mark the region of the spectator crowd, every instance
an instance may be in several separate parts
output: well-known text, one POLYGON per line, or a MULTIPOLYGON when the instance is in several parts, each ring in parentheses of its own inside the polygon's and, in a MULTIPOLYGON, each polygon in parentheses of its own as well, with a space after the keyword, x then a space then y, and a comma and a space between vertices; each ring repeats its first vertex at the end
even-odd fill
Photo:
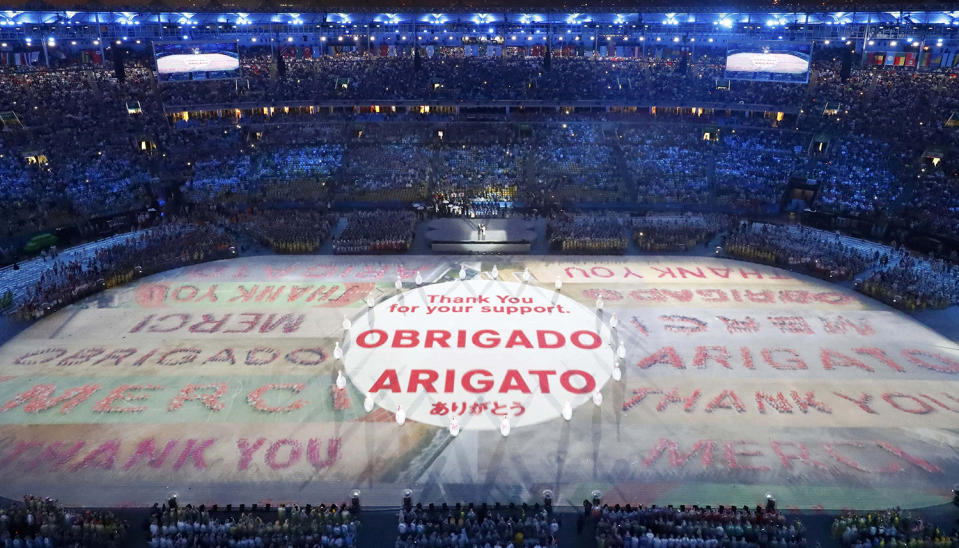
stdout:
POLYGON ((484 503, 480 505, 469 504, 465 506, 458 503, 451 507, 445 503, 438 507, 432 504, 425 508, 422 504, 400 510, 398 517, 396 548, 410 548, 427 546, 438 548, 483 548, 487 547, 510 548, 540 548, 557 547, 560 524, 556 516, 537 504, 533 506, 510 504, 506 507, 499 504, 491 506, 484 503))
POLYGON ((191 505, 181 506, 174 503, 153 506, 148 527, 149 547, 154 548, 174 548, 185 547, 212 548, 226 546, 240 548, 281 547, 288 548, 355 548, 361 523, 345 505, 293 506, 282 506, 259 513, 242 511, 237 515, 208 508, 203 505, 196 507, 191 505))
POLYGON ((758 507, 754 509, 730 507, 658 507, 605 505, 597 512, 595 530, 597 548, 681 547, 724 547, 747 548, 758 547, 795 548, 806 546, 805 528, 799 520, 789 520, 784 514, 758 507))
POLYGON ((100 511, 77 511, 65 509, 54 499, 26 495, 22 505, 15 505, 0 507, 0 547, 13 548, 93 547, 115 548, 126 545, 127 524, 110 512, 100 511))

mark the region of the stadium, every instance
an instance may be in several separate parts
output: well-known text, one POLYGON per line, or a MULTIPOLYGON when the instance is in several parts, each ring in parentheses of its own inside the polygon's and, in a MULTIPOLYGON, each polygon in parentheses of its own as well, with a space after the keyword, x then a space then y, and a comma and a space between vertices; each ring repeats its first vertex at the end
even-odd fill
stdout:
POLYGON ((946 2, 665 2, 358 2, 83 2, 6 0, 0 14, 0 546, 633 548, 638 547, 959 546, 959 10, 946 2))

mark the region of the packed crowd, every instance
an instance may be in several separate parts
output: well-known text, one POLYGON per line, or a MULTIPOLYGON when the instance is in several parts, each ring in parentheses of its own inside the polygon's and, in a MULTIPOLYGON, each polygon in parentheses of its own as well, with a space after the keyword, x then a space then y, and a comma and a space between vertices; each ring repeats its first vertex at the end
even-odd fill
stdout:
POLYGON ((702 242, 707 243, 715 235, 731 226, 731 220, 725 215, 687 215, 683 216, 650 216, 634 218, 631 223, 633 241, 641 251, 685 251, 702 242))
POLYGON ((65 255, 55 258, 28 292, 17 300, 18 314, 23 319, 36 318, 102 289, 127 282, 135 277, 190 264, 231 256, 234 243, 231 236, 209 224, 191 224, 180 222, 171 222, 140 232, 126 241, 99 250, 95 257, 78 260, 65 255))
POLYGON ((248 149, 230 154, 215 154, 195 164, 192 178, 186 183, 186 194, 193 201, 199 203, 216 200, 225 194, 258 195, 268 182, 290 182, 298 180, 311 180, 316 184, 330 177, 341 165, 343 146, 338 144, 321 144, 310 146, 294 146, 259 148, 252 144, 248 149))
POLYGON ((959 265, 939 259, 929 259, 907 255, 903 255, 895 265, 887 269, 877 271, 863 281, 857 288, 864 293, 898 307, 910 310, 918 310, 928 308, 938 309, 945 308, 953 304, 959 304, 959 265))
POLYGON ((415 213, 407 211, 372 210, 354 212, 348 215, 343 231, 333 239, 333 252, 338 254, 390 253, 407 251, 412 244, 417 218, 415 213))
MULTIPOLYGON (((959 100, 947 74, 860 68, 844 83, 834 62, 818 57, 811 86, 739 82, 729 90, 715 87, 722 58, 703 56, 691 59, 685 74, 672 59, 641 58, 625 60, 557 57, 547 71, 539 58, 473 58, 447 54, 424 59, 418 71, 409 57, 330 56, 289 60, 286 77, 274 76, 269 59, 251 50, 244 53, 245 87, 224 81, 156 87, 149 69, 128 65, 126 81, 118 82, 103 68, 53 71, 6 68, 0 71, 0 104, 9 104, 29 130, 3 134, 0 174, 5 181, 0 229, 7 236, 80 221, 91 216, 149 207, 184 170, 186 196, 195 201, 223 199, 224 194, 268 192, 281 199, 277 181, 337 179, 337 190, 345 197, 387 189, 386 197, 416 202, 424 196, 422 184, 430 180, 446 196, 459 188, 495 189, 490 199, 498 201, 505 190, 528 201, 545 194, 576 201, 580 188, 592 191, 602 202, 634 197, 637 201, 707 204, 766 211, 777 206, 789 176, 817 180, 823 187, 814 206, 843 212, 890 215, 899 210, 912 221, 932 229, 955 231, 959 224, 959 193, 952 191, 950 161, 940 162, 918 181, 904 167, 927 148, 952 146, 955 136, 943 128, 943 117, 959 100), (388 142, 347 142, 345 126, 312 139, 266 144, 237 138, 237 132, 174 131, 162 115, 161 103, 273 100, 289 98, 411 98, 446 93, 466 99, 551 98, 629 99, 783 103, 803 108, 797 132, 785 130, 758 132, 720 130, 720 139, 704 141, 700 132, 665 126, 621 133, 571 121, 563 130, 535 131, 527 142, 479 136, 468 144, 429 149, 421 135, 388 142), (830 133, 820 154, 810 154, 810 141, 830 133), (823 115, 825 105, 841 107, 834 116, 823 115), (902 96, 921 97, 929 102, 891 100, 902 96)), ((242 123, 260 123, 258 114, 242 123)), ((295 134, 307 128, 277 130, 295 134)))
POLYGON ((305 548, 327 547, 352 548, 356 546, 360 522, 345 505, 334 505, 280 507, 262 514, 241 512, 238 516, 209 509, 204 506, 195 507, 191 505, 181 506, 174 504, 154 505, 148 527, 149 547, 154 548, 177 548, 184 547, 213 548, 217 547, 256 548, 266 547, 305 548))
POLYGON ((333 218, 325 212, 307 209, 294 209, 253 209, 235 214, 230 220, 233 228, 244 233, 276 253, 293 254, 314 253, 328 240, 334 225, 333 218))
POLYGON ((835 519, 831 526, 832 535, 842 546, 854 548, 869 548, 877 546, 892 547, 896 546, 922 548, 951 548, 959 547, 959 532, 954 531, 951 535, 932 524, 925 522, 920 517, 894 509, 890 510, 865 513, 848 512, 835 519))
POLYGON ((614 214, 559 214, 548 222, 546 236, 550 249, 570 253, 603 254, 624 254, 628 246, 628 235, 631 222, 628 215, 614 214))
MULTIPOLYGON (((5 262, 18 258, 28 236, 56 227, 78 226, 96 217, 158 209, 177 213, 181 198, 198 206, 227 202, 258 208, 317 206, 363 199, 420 202, 433 195, 437 213, 498 214, 523 203, 537 208, 579 202, 684 205, 754 213, 774 212, 782 203, 789 179, 813 181, 821 185, 814 201, 786 204, 795 208, 811 207, 897 223, 950 236, 959 232, 959 194, 954 160, 943 154, 959 142, 943 121, 959 106, 959 91, 948 73, 857 67, 845 81, 829 51, 816 56, 810 86, 738 82, 729 89, 715 85, 722 68, 721 56, 698 55, 681 71, 676 59, 636 58, 624 60, 555 57, 548 70, 539 57, 465 57, 451 49, 421 59, 418 68, 408 55, 381 57, 348 55, 288 59, 286 76, 276 76, 271 59, 256 49, 243 52, 244 86, 231 82, 207 82, 158 87, 150 69, 129 63, 122 82, 104 67, 79 66, 63 71, 11 66, 0 69, 0 104, 8 105, 26 129, 2 132, 0 144, 0 234, 5 262), (516 123, 471 124, 450 114, 435 114, 434 125, 391 121, 392 114, 363 115, 376 122, 355 126, 359 114, 325 125, 301 121, 271 127, 269 114, 258 113, 215 127, 169 124, 161 105, 276 101, 288 99, 442 98, 456 101, 586 99, 652 101, 662 104, 760 103, 801 109, 797 120, 766 130, 666 123, 620 124, 613 115, 536 115, 518 111, 516 123)), ((863 291, 912 308, 955 302, 949 268, 918 269, 908 264, 876 273, 862 285, 863 291)), ((829 248, 824 258, 802 257, 797 241, 772 249, 754 240, 731 240, 732 247, 766 260, 845 278, 862 265, 846 250, 829 248)), ((550 246, 561 250, 617 253, 629 243, 614 224, 559 218, 551 223, 550 246)), ((338 240, 337 252, 366 252, 407 248, 406 219, 387 219, 388 231, 379 223, 357 219, 338 240)), ((320 241, 293 234, 291 225, 268 234, 263 226, 248 228, 278 243, 288 251, 313 249, 320 241)), ((677 246, 685 235, 660 232, 667 247, 677 246)))
POLYGON ((888 256, 877 248, 855 246, 839 235, 800 226, 787 226, 762 223, 744 223, 738 230, 728 233, 723 241, 723 249, 727 255, 750 261, 763 263, 803 272, 825 279, 837 280, 848 280, 872 267, 888 262, 888 256))
POLYGON ((0 547, 14 548, 90 547, 94 546, 108 548, 124 546, 127 525, 110 512, 98 511, 76 511, 65 509, 54 499, 29 496, 24 497, 23 505, 0 506, 0 547))
POLYGON ((761 547, 796 548, 806 546, 805 528, 799 520, 790 521, 785 515, 772 510, 726 507, 658 507, 605 505, 597 511, 595 532, 597 548, 681 547, 729 547, 742 548, 761 547))
POLYGON ((396 548, 432 547, 439 548, 493 548, 545 548, 559 546, 557 536, 560 526, 558 518, 539 505, 529 506, 525 503, 520 506, 511 503, 507 506, 502 506, 498 503, 494 506, 469 504, 464 506, 459 503, 451 507, 444 503, 438 507, 432 504, 425 508, 422 504, 400 510, 398 517, 396 548))
POLYGON ((465 102, 497 99, 554 101, 575 99, 651 101, 681 104, 685 101, 742 103, 776 105, 797 105, 803 97, 803 88, 794 85, 744 82, 731 89, 717 89, 716 78, 722 78, 724 59, 723 55, 699 56, 688 63, 688 72, 679 71, 676 59, 642 58, 609 60, 580 57, 553 57, 550 70, 544 70, 542 57, 466 57, 456 54, 421 57, 418 68, 412 56, 379 57, 346 54, 306 58, 286 58, 286 76, 272 78, 274 60, 268 55, 252 51, 241 55, 245 87, 224 82, 214 86, 190 83, 163 88, 164 103, 175 105, 211 104, 265 97, 278 100, 347 100, 446 99, 465 102))
POLYGON ((169 128, 158 106, 160 101, 151 102, 153 78, 148 71, 131 69, 130 78, 122 84, 112 80, 107 70, 39 71, 8 67, 0 70, 0 106, 16 114, 24 129, 8 128, 0 138, 0 180, 5 181, 0 190, 0 239, 24 233, 81 222, 93 216, 149 207, 154 196, 157 178, 154 174, 156 166, 148 154, 139 148, 139 141, 157 141, 159 134, 169 134, 169 128), (156 107, 138 115, 128 113, 127 104, 141 100, 156 107))

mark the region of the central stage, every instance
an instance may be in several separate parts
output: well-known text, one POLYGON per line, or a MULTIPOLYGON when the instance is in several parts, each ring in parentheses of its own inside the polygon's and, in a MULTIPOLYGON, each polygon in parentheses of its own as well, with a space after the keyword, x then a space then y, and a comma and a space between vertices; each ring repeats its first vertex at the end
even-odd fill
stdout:
POLYGON ((534 501, 548 487, 560 504, 577 504, 598 488, 607 502, 757 504, 772 492, 783 507, 836 508, 918 507, 945 502, 959 472, 959 355, 955 343, 903 315, 846 289, 769 267, 712 258, 504 258, 470 262, 441 257, 356 258, 263 256, 215 262, 153 276, 71 306, 35 324, 0 349, 0 496, 17 499, 27 492, 53 496, 67 504, 88 506, 149 505, 177 493, 182 503, 339 502, 360 487, 365 505, 397 505, 406 487, 421 501, 534 501))
POLYGON ((430 221, 427 226, 427 235, 432 251, 442 253, 505 254, 517 254, 528 253, 536 236, 534 223, 520 218, 445 218, 430 221))

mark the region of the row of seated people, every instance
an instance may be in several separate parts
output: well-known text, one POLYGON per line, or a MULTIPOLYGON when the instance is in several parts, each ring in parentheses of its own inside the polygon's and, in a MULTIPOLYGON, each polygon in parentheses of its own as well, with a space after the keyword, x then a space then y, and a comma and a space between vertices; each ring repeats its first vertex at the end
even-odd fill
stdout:
POLYGON ((674 507, 617 505, 612 506, 606 505, 594 510, 595 530, 595 541, 597 548, 723 547, 738 548, 770 547, 781 548, 796 548, 806 546, 805 527, 799 520, 790 520, 783 514, 772 509, 724 506, 712 507, 686 506, 674 507))
POLYGON ((280 254, 293 254, 314 253, 328 240, 334 225, 334 219, 325 212, 307 209, 262 209, 255 208, 233 214, 229 220, 228 226, 249 236, 259 243, 280 254))
POLYGON ((627 250, 630 238, 641 251, 683 251, 709 239, 715 234, 729 227, 731 222, 728 216, 716 214, 711 215, 655 216, 634 217, 627 214, 560 214, 549 220, 546 236, 550 249, 570 253, 603 254, 623 254, 627 250))
POLYGON ((507 507, 497 503, 492 506, 485 503, 477 505, 470 503, 464 506, 458 502, 453 506, 444 503, 439 506, 433 504, 404 508, 399 511, 395 548, 433 547, 438 548, 544 548, 559 546, 558 535, 560 524, 558 517, 538 504, 532 505, 510 503, 507 507))
POLYGON ((287 548, 321 548, 325 547, 354 548, 357 544, 360 521, 345 505, 293 506, 289 507, 283 506, 261 512, 241 512, 237 515, 230 512, 223 512, 202 505, 195 507, 191 505, 181 506, 173 499, 167 504, 154 504, 147 528, 148 543, 151 548, 178 548, 182 547, 211 548, 223 547, 244 548, 282 547, 287 548))
POLYGON ((909 310, 940 309, 959 303, 959 267, 954 262, 908 254, 904 249, 900 248, 853 242, 838 235, 811 228, 758 223, 741 225, 739 229, 727 233, 723 240, 723 251, 730 256, 754 262, 769 264, 835 281, 849 280, 860 274, 867 273, 866 277, 856 282, 856 288, 863 293, 892 305, 909 310))
POLYGON ((407 251, 412 244, 418 215, 409 211, 372 210, 354 212, 347 215, 346 225, 341 233, 334 237, 332 245, 335 254, 395 253, 407 251))
POLYGON ((80 260, 63 257, 55 258, 28 292, 17 299, 17 312, 20 317, 26 319, 38 318, 94 292, 130 281, 133 277, 162 271, 177 267, 232 256, 234 241, 230 235, 212 225, 172 221, 138 233, 132 239, 98 250, 94 257, 80 260))
POLYGON ((895 265, 889 268, 877 271, 863 281, 856 287, 864 293, 892 305, 909 310, 919 310, 928 308, 937 309, 945 308, 953 304, 959 304, 959 268, 956 264, 938 259, 928 259, 916 256, 903 255, 895 265))
POLYGON ((718 233, 729 229, 732 225, 732 219, 726 215, 714 214, 712 215, 660 216, 650 216, 634 218, 632 222, 632 237, 636 246, 643 251, 686 251, 701 243, 708 243, 711 238, 718 233))
POLYGON ((7 548, 53 548, 65 546, 74 546, 111 548, 126 546, 127 524, 110 512, 102 511, 77 511, 63 508, 55 499, 26 495, 21 505, 0 506, 0 546, 7 548))
POLYGON ((840 236, 819 230, 798 226, 787 226, 762 223, 744 223, 736 230, 725 235, 722 248, 727 255, 745 260, 773 265, 814 275, 821 278, 835 280, 851 280, 855 275, 889 260, 887 254, 871 248, 853 246, 840 236))
POLYGON ((853 548, 892 547, 927 548, 954 548, 959 546, 959 531, 955 530, 950 534, 931 523, 924 521, 921 516, 897 509, 869 512, 845 512, 831 523, 831 534, 841 546, 853 548))
POLYGON ((624 254, 629 244, 628 232, 631 222, 628 215, 607 213, 601 215, 579 214, 559 214, 548 222, 546 236, 550 249, 567 253, 604 254, 624 254))

